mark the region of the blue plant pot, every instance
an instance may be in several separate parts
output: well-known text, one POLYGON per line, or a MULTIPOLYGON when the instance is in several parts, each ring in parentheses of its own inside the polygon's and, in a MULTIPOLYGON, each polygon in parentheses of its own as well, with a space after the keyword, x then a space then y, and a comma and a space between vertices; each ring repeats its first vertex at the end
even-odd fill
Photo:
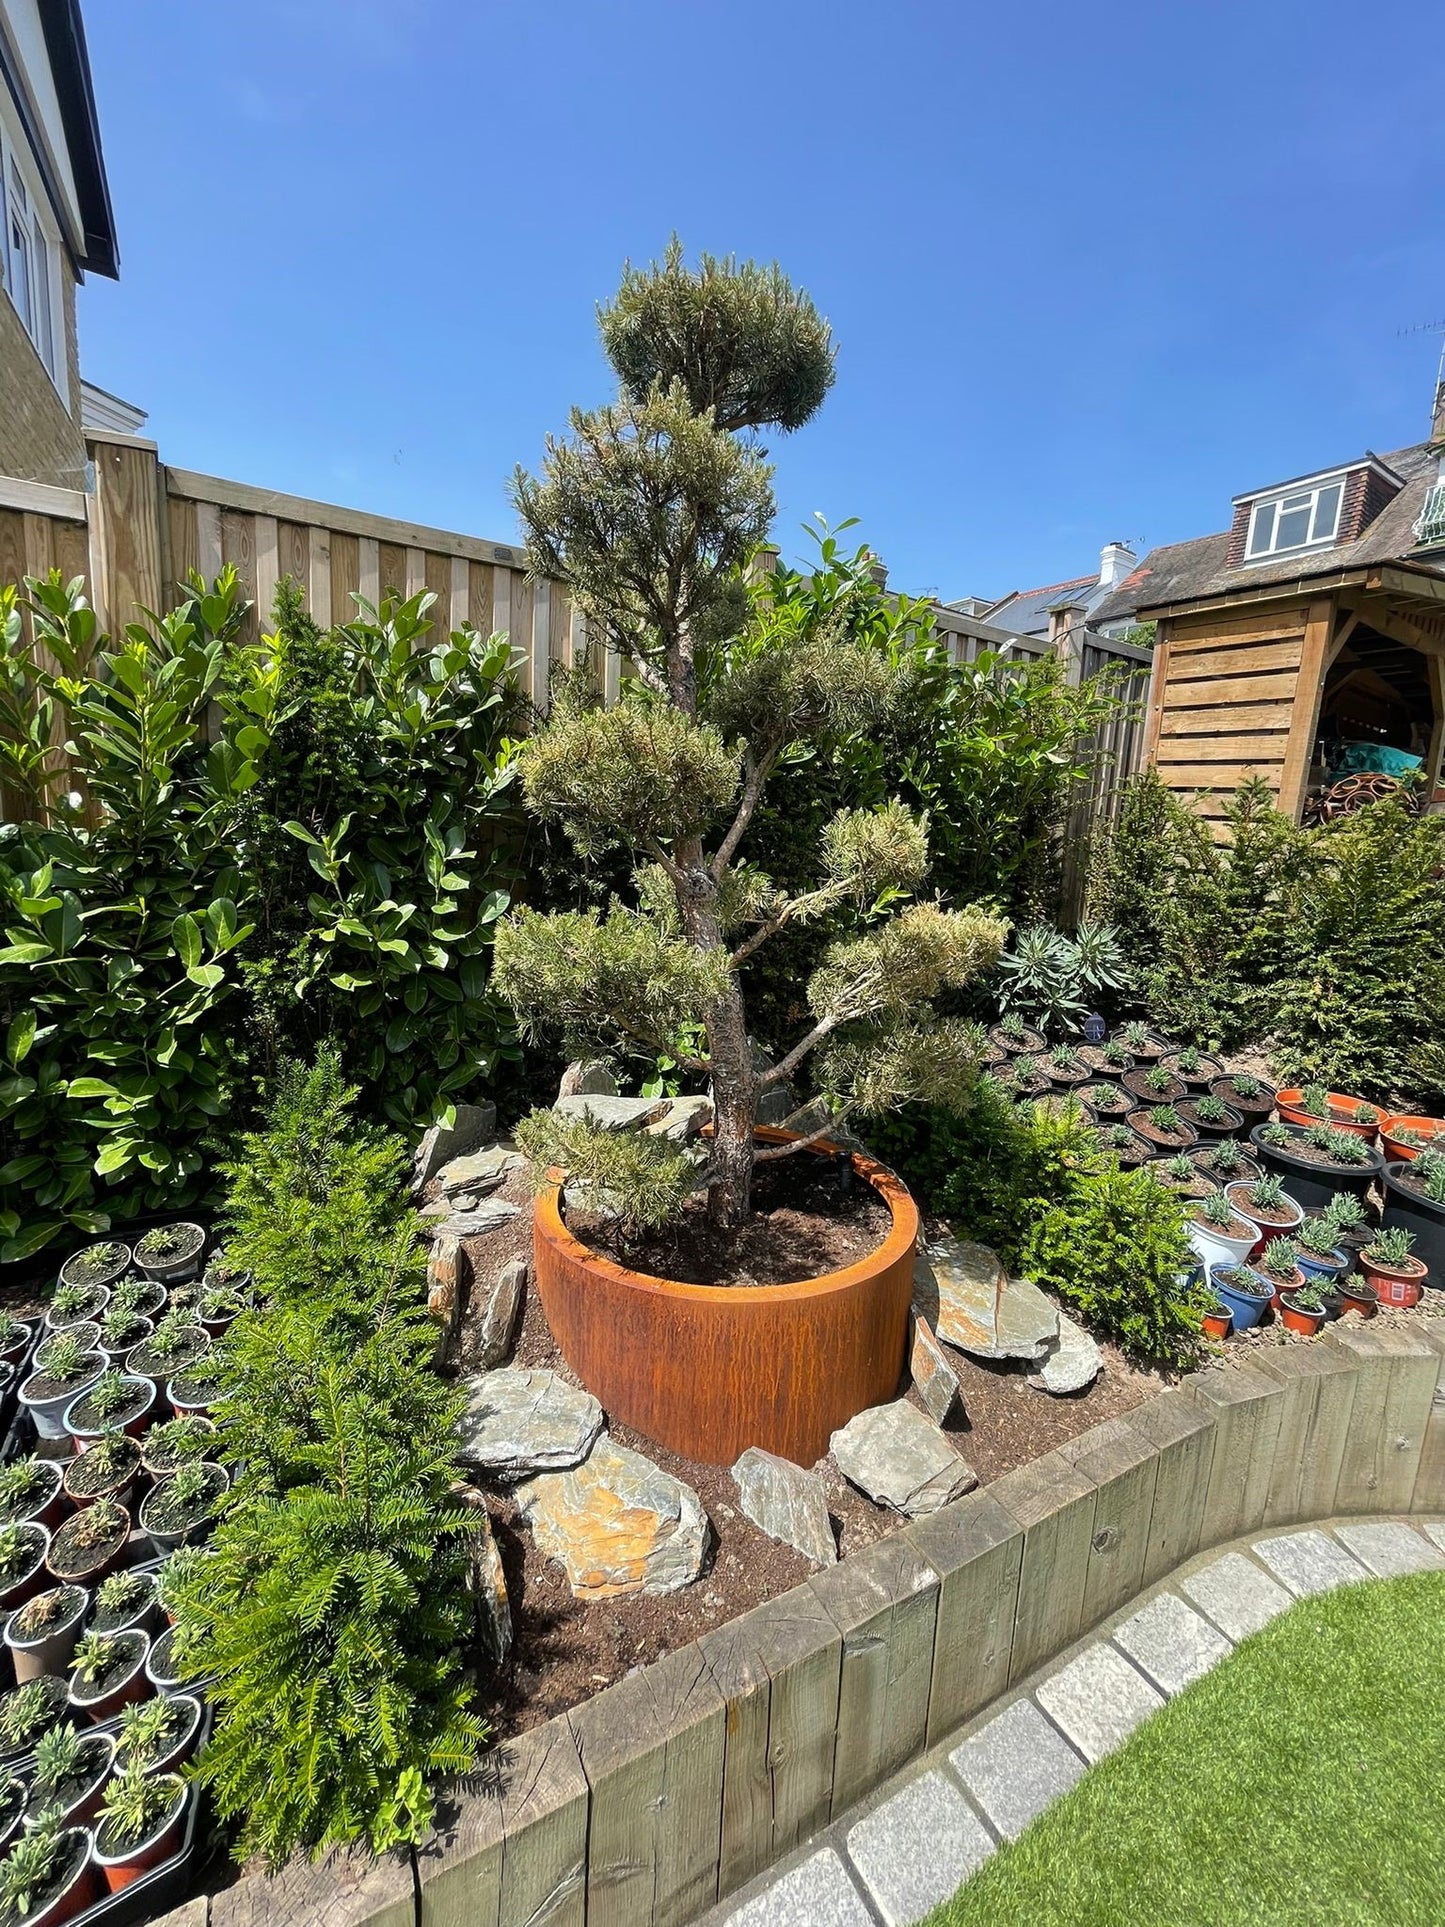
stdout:
POLYGON ((1350 1254, 1338 1246, 1327 1256, 1313 1254, 1297 1246, 1296 1259, 1299 1269, 1309 1278, 1318 1278, 1330 1283, 1348 1271, 1351 1261, 1350 1254))
POLYGON ((1233 1266, 1212 1266, 1209 1275, 1210 1288, 1231 1313, 1235 1332, 1258 1325, 1271 1302, 1273 1290, 1265 1279, 1259 1278, 1259 1292, 1257 1296, 1224 1279, 1222 1274, 1233 1266))

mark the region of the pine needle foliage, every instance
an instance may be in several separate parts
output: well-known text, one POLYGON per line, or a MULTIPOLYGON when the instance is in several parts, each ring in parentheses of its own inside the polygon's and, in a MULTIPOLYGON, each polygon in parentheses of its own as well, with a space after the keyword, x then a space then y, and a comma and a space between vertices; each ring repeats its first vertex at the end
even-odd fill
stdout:
POLYGON ((197 1768, 223 1819, 236 1824, 236 1857, 260 1854, 273 1866, 292 1853, 363 1841, 374 1851, 421 1838, 432 1821, 431 1775, 466 1769, 486 1736, 461 1665, 473 1618, 466 1588, 468 1513, 454 1496, 456 1398, 429 1369, 430 1340, 421 1301, 425 1270, 396 1141, 357 1122, 335 1053, 283 1075, 266 1131, 248 1137, 230 1169, 228 1256, 251 1267, 267 1301, 233 1325, 225 1344, 220 1452, 233 1469, 232 1494, 207 1556, 189 1565, 173 1600, 183 1647, 197 1654, 218 1713, 214 1735, 197 1768))

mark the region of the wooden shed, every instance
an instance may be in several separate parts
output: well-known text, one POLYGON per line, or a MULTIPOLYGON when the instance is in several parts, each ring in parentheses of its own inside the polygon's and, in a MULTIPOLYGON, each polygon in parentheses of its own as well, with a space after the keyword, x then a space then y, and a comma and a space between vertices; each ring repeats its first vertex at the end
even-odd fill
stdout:
POLYGON ((1242 778, 1260 776, 1296 820, 1346 775, 1387 774, 1435 795, 1441 784, 1445 728, 1445 485, 1441 479, 1441 438, 1381 459, 1373 455, 1237 497, 1230 531, 1151 552, 1094 620, 1117 620, 1123 613, 1158 622, 1144 753, 1174 790, 1216 823, 1242 778))

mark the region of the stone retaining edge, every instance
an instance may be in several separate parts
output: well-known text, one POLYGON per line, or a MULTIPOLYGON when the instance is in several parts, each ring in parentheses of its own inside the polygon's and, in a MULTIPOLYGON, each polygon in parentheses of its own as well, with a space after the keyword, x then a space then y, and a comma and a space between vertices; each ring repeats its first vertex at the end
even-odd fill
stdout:
POLYGON ((1445 1512, 1445 1334, 1423 1321, 1409 1329, 1370 1321, 1332 1327, 1316 1342, 1209 1369, 825 1571, 488 1754, 477 1773, 447 1786, 435 1837, 411 1855, 335 1854, 191 1900, 154 1927, 587 1927, 685 1927, 1008 1689, 1196 1554, 1260 1529, 1338 1516, 1445 1512))

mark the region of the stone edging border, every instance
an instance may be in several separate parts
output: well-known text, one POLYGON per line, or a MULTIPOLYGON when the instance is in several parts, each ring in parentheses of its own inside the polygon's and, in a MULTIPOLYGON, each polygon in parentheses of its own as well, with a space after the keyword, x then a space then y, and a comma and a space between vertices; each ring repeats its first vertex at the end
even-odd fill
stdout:
POLYGON ((1423 1320, 1409 1327, 1355 1321, 1316 1340, 1209 1369, 849 1558, 497 1749, 468 1780, 449 1784, 437 1835, 413 1854, 335 1854, 191 1900, 155 1927, 655 1927, 684 1927, 819 1831, 994 1700, 1195 1554, 1267 1527, 1347 1516, 1445 1512, 1445 1333, 1423 1320))

